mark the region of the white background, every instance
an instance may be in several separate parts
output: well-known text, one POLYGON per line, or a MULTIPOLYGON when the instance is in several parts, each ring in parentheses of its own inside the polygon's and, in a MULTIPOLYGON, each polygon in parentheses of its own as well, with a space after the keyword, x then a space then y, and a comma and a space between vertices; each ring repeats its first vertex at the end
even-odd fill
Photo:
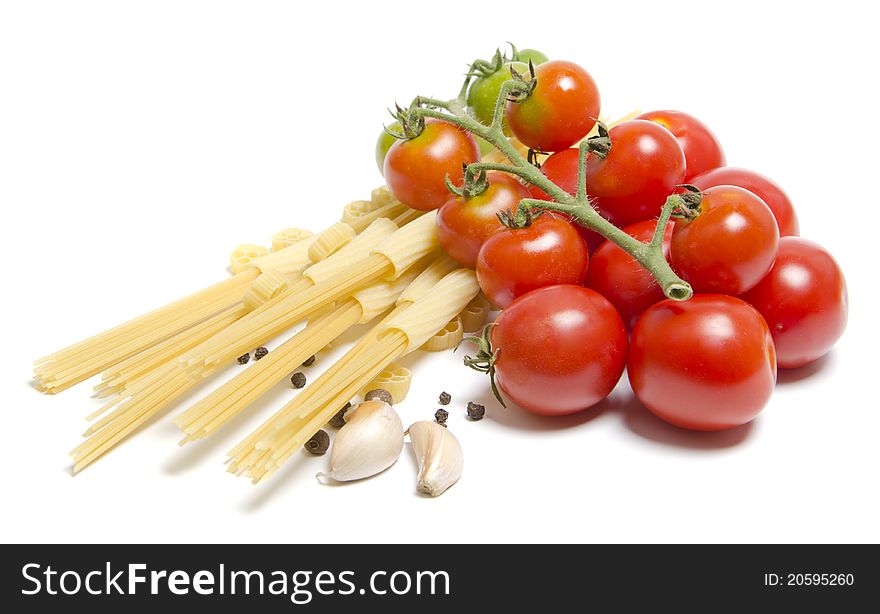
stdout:
MULTIPOLYGON (((837 2, 830 13, 816 3, 471 2, 464 5, 404 2, 105 2, 5 2, 0 13, 0 206, 4 256, 3 311, 1 537, 3 541, 286 541, 395 542, 430 541, 696 542, 817 541, 877 542, 878 530, 877 275, 877 80, 869 73, 880 51, 868 2, 837 2), (404 422, 431 418, 441 388, 455 395, 450 425, 466 449, 466 472, 460 483, 436 501, 415 495, 415 465, 408 448, 396 466, 377 478, 344 487, 320 486, 313 477, 327 459, 299 457, 269 483, 256 488, 223 472, 224 453, 293 391, 282 386, 232 431, 180 451, 170 414, 74 479, 67 457, 95 406, 86 384, 56 397, 42 397, 28 386, 31 360, 223 278, 228 251, 241 242, 266 243, 273 232, 292 225, 321 229, 338 218, 342 206, 382 183, 373 163, 373 145, 388 106, 421 94, 452 97, 467 63, 509 40, 584 64, 600 84, 605 115, 622 115, 633 109, 675 108, 693 113, 712 126, 725 145, 730 163, 756 169, 780 181, 796 203, 803 234, 832 250, 847 273, 851 300, 850 328, 831 355, 815 367, 783 375, 771 404, 753 424, 721 435, 690 433, 666 426, 633 402, 625 382, 598 410, 555 421, 492 405, 484 422, 467 423, 462 403, 487 397, 487 383, 449 354, 417 358, 412 396, 400 407, 404 422)), ((309 374, 331 362, 325 354, 309 374)))

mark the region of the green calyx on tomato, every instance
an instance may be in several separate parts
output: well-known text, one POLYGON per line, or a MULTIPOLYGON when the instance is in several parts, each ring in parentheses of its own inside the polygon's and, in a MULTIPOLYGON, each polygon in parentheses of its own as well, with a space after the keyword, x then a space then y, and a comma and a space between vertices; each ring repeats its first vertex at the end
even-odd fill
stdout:
POLYGON ((478 353, 474 356, 465 356, 463 361, 465 365, 474 370, 489 375, 492 392, 501 405, 506 408, 506 404, 497 386, 495 375, 495 365, 496 355, 492 348, 491 343, 490 336, 494 323, 489 323, 484 327, 481 336, 467 336, 461 341, 474 343, 478 349, 478 353))
MULTIPOLYGON (((485 76, 481 76, 472 82, 469 88, 467 98, 467 105, 473 117, 485 125, 492 125, 497 99, 504 83, 514 77, 514 71, 519 73, 528 71, 528 64, 520 62, 508 62, 502 64, 497 70, 485 76)), ((503 125, 504 132, 509 135, 509 129, 505 118, 503 125)))

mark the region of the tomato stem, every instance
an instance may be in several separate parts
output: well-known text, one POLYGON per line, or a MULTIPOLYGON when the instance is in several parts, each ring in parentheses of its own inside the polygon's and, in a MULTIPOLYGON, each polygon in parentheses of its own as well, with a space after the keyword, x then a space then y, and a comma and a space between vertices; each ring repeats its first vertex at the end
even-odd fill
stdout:
MULTIPOLYGON (((666 297, 675 300, 687 300, 694 294, 691 286, 675 274, 663 254, 662 238, 670 218, 675 211, 691 211, 693 203, 681 195, 674 194, 669 197, 661 210, 655 234, 650 242, 644 243, 634 238, 601 216, 591 203, 586 192, 586 153, 607 154, 611 146, 606 127, 601 126, 599 135, 580 144, 579 149, 578 186, 576 194, 572 195, 550 180, 516 149, 515 145, 503 134, 502 122, 508 100, 513 93, 514 100, 523 95, 523 80, 511 79, 503 83, 498 97, 492 124, 487 127, 468 114, 461 94, 457 99, 445 102, 423 97, 417 98, 409 113, 416 120, 430 117, 446 121, 488 141, 508 159, 510 164, 479 162, 468 165, 472 172, 494 170, 510 173, 539 188, 554 200, 522 199, 521 204, 526 207, 560 212, 568 215, 577 223, 598 233, 614 243, 633 257, 655 277, 666 297)), ((473 77, 470 73, 465 82, 473 77)))

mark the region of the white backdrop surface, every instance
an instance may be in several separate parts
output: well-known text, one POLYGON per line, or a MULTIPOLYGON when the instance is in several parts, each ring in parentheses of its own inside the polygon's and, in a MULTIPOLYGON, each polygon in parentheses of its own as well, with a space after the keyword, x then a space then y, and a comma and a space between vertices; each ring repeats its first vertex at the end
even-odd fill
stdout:
MULTIPOLYGON (((0 3, 0 204, 5 270, 0 322, 4 346, 1 440, 5 451, 0 530, 2 541, 273 542, 322 541, 728 542, 879 541, 877 376, 877 142, 878 85, 870 67, 880 53, 869 3, 839 1, 830 12, 821 3, 667 3, 471 2, 468 9, 411 2, 327 3, 275 2, 34 2, 0 3), (795 201, 803 234, 832 250, 847 274, 851 303, 849 330, 831 355, 813 367, 783 374, 771 404, 753 424, 722 434, 689 433, 661 423, 634 401, 625 380, 602 406, 577 416, 552 421, 489 403, 486 382, 449 353, 415 357, 413 390, 400 409, 404 422, 431 418, 442 388, 454 394, 450 425, 465 449, 466 472, 459 484, 435 501, 415 494, 415 463, 408 448, 394 468, 374 479, 342 487, 320 486, 314 478, 327 459, 298 457, 267 484, 257 487, 223 472, 224 453, 294 392, 282 386, 217 439, 179 449, 171 413, 74 479, 67 456, 96 406, 85 385, 55 397, 43 397, 28 386, 31 360, 223 278, 227 253, 241 242, 263 243, 284 226, 324 227, 337 218, 343 205, 382 183, 373 161, 373 143, 389 106, 417 95, 454 96, 466 63, 509 41, 587 66, 600 86, 607 115, 659 108, 681 109, 702 118, 723 141, 730 164, 757 169, 780 182, 795 201), (484 398, 490 412, 482 423, 465 421, 464 402, 484 398)), ((308 373, 312 377, 333 360, 325 353, 308 373)))

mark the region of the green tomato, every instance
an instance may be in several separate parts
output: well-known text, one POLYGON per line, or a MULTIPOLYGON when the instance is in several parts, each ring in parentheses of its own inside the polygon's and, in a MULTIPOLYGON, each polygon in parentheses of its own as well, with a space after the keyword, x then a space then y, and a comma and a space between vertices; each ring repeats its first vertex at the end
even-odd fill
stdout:
MULTIPOLYGON (((478 78, 471 83, 468 93, 467 102, 472 115, 483 124, 490 125, 493 119, 497 99, 504 82, 512 78, 510 68, 515 68, 518 72, 528 74, 528 65, 521 62, 505 63, 502 68, 488 76, 478 78)), ((509 135, 506 119, 503 124, 504 133, 509 135)))
POLYGON ((517 56, 519 61, 528 64, 530 59, 535 66, 548 61, 549 59, 545 54, 535 49, 524 49, 522 50, 518 50, 517 56))
MULTIPOLYGON (((377 140, 375 148, 375 156, 377 165, 380 173, 384 175, 384 161, 389 149, 398 140, 383 129, 377 140)), ((386 127, 391 130, 396 131, 400 131, 401 127, 399 122, 396 121, 386 127)))

